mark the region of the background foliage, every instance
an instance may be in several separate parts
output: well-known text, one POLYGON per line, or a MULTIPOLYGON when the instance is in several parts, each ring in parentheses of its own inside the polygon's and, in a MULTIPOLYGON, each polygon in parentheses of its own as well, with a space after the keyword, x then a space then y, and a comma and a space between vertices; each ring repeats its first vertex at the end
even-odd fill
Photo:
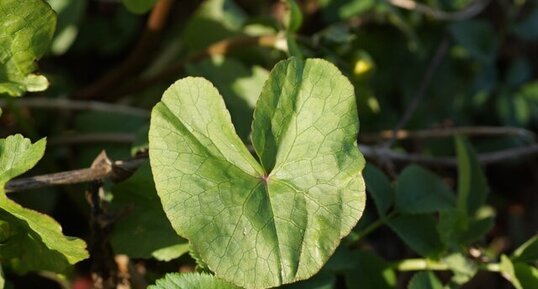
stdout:
POLYGON ((177 79, 187 76, 203 76, 212 82, 223 97, 239 137, 249 146, 252 116, 258 97, 273 65, 289 56, 326 59, 336 65, 354 86, 361 128, 358 141, 368 161, 364 173, 368 197, 365 215, 317 275, 306 281, 285 286, 281 288, 538 288, 537 251, 538 191, 535 136, 538 122, 538 3, 534 0, 427 0, 414 2, 403 0, 325 0, 277 1, 209 0, 205 1, 141 0, 106 1, 94 0, 3 0, 0 4, 0 104, 2 108, 0 154, 0 204, 0 288, 88 288, 103 280, 103 288, 115 288, 117 284, 141 289, 170 272, 183 272, 158 281, 154 288, 212 288, 236 288, 212 277, 203 259, 174 230, 163 212, 146 158, 149 111, 160 99, 165 89, 177 79), (114 173, 105 173, 104 184, 76 184, 16 192, 7 182, 28 170, 27 177, 90 167, 97 172, 106 162, 96 156, 105 149, 109 160, 125 160, 114 173), (394 128, 400 131, 399 137, 390 137, 394 128))

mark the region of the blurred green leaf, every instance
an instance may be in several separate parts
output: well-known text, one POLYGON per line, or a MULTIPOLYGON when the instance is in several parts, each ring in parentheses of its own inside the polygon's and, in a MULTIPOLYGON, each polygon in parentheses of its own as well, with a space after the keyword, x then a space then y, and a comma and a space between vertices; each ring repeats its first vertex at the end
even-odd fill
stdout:
POLYGON ((513 27, 513 30, 517 36, 527 40, 534 40, 538 39, 538 8, 535 3, 534 8, 529 14, 513 27))
POLYGON ((506 84, 512 88, 516 88, 523 85, 531 79, 532 75, 532 67, 528 59, 524 58, 515 58, 510 64, 506 73, 505 80, 506 84))
POLYGON ((483 238, 494 226, 494 213, 492 209, 488 207, 483 207, 473 216, 468 216, 463 212, 461 210, 455 209, 440 212, 439 217, 438 230, 443 241, 447 245, 454 248, 458 248, 461 246, 467 246, 483 238))
POLYGON ((462 285, 466 283, 474 277, 478 271, 478 266, 470 260, 460 253, 454 253, 444 258, 443 262, 448 265, 449 269, 454 273, 451 279, 451 282, 458 285, 462 285))
POLYGON ((520 88, 518 92, 521 96, 521 97, 525 99, 533 102, 538 103, 538 81, 533 81, 527 83, 521 87, 520 88))
POLYGON ((162 278, 157 280, 155 285, 148 286, 148 289, 242 289, 223 280, 211 275, 204 273, 171 273, 162 278))
POLYGON ((437 226, 436 222, 432 215, 420 214, 422 215, 402 215, 389 220, 388 225, 409 247, 422 256, 434 259, 438 258, 444 249, 444 246, 441 240, 436 226, 437 226))
POLYGON ((287 51, 289 56, 299 58, 304 58, 304 56, 299 45, 298 44, 294 35, 288 34, 286 35, 287 47, 287 51))
POLYGON ((335 21, 348 19, 354 16, 359 16, 370 11, 372 9, 377 5, 382 5, 386 3, 378 3, 378 1, 370 0, 319 0, 319 5, 322 7, 321 12, 324 18, 329 22, 335 22, 335 21))
POLYGON ((26 91, 40 91, 45 90, 48 86, 48 81, 44 76, 31 73, 37 68, 35 61, 43 56, 49 47, 53 36, 56 25, 56 16, 54 12, 47 3, 42 0, 28 0, 24 1, 12 0, 2 0, 0 3, 0 95, 5 94, 12 96, 20 96, 26 91))
POLYGON ((496 56, 498 48, 496 33, 493 30, 489 22, 481 20, 465 20, 467 21, 456 22, 451 25, 450 29, 456 41, 466 49, 473 58, 485 63, 492 63, 496 56))
POLYGON ((283 0, 286 5, 287 5, 287 9, 286 14, 284 18, 284 24, 287 31, 292 33, 298 31, 303 21, 303 18, 301 10, 299 6, 295 0, 283 0))
POLYGON ((348 256, 356 264, 354 268, 346 271, 345 275, 346 283, 348 289, 390 289, 396 287, 396 275, 393 269, 380 257, 368 251, 356 251, 348 256))
POLYGON ((486 179, 478 161, 474 150, 466 139, 459 137, 455 137, 455 144, 458 160, 458 186, 457 207, 469 216, 473 216, 478 209, 484 205, 489 190, 486 179))
POLYGON ((148 12, 155 4, 159 0, 122 0, 123 3, 130 12, 138 14, 142 14, 148 12))
POLYGON ((538 270, 535 266, 531 266, 527 264, 519 263, 514 263, 514 268, 515 274, 520 283, 522 287, 526 289, 529 288, 538 288, 538 270))
POLYGON ((511 260, 507 256, 503 255, 501 255, 500 270, 500 272, 503 276, 505 278, 517 289, 529 289, 524 287, 523 287, 519 281, 516 275, 516 271, 515 270, 514 265, 511 260))
POLYGON ((207 0, 202 4, 191 18, 185 27, 183 34, 183 38, 185 43, 191 50, 196 51, 202 50, 211 44, 217 41, 234 36, 241 35, 241 28, 245 23, 247 19, 247 14, 232 0, 207 0))
POLYGON ((70 50, 76 53, 90 53, 90 55, 99 56, 99 54, 108 55, 115 54, 123 52, 122 49, 132 49, 131 46, 139 30, 142 18, 129 12, 123 5, 117 5, 116 9, 110 10, 105 14, 88 14, 80 24, 76 39, 70 50))
POLYGON ((187 241, 179 237, 173 229, 164 212, 155 188, 149 164, 144 164, 126 181, 112 187, 112 192, 114 197, 110 205, 111 209, 118 211, 128 209, 127 213, 115 223, 111 238, 112 245, 116 253, 125 254, 133 258, 149 258, 153 257, 159 260, 169 261, 189 252, 189 246, 187 241))
POLYGON ((423 271, 425 272, 420 272, 415 274, 410 280, 407 288, 410 289, 443 289, 443 285, 435 275, 433 272, 429 271, 423 271))
POLYGON ((367 191, 374 201, 374 203, 380 216, 384 216, 388 211, 394 202, 395 194, 393 189, 391 186, 391 182, 385 174, 381 170, 369 163, 367 163, 364 171, 363 172, 363 176, 366 183, 367 191))
POLYGON ((9 261, 14 269, 21 273, 33 270, 47 270, 57 272, 63 272, 71 265, 88 257, 84 241, 63 235, 59 224, 49 216, 24 208, 8 198, 3 188, 9 180, 25 172, 31 168, 40 160, 44 153, 46 143, 44 139, 32 144, 29 139, 25 139, 20 134, 0 140, 0 219, 8 223, 10 232, 8 238, 0 247, 0 258, 9 261))
POLYGON ((410 165, 403 170, 397 180, 395 204, 397 212, 415 214, 436 212, 450 209, 454 207, 455 201, 454 195, 450 188, 437 176, 431 172, 417 165, 410 165))
POLYGON ((513 254, 511 258, 514 262, 534 262, 538 261, 538 235, 535 235, 527 241, 516 249, 513 254))
POLYGON ((48 0, 48 2, 56 13, 58 18, 56 31, 50 48, 52 53, 56 55, 64 54, 71 46, 74 42, 78 34, 79 24, 83 17, 87 4, 87 0, 48 0))

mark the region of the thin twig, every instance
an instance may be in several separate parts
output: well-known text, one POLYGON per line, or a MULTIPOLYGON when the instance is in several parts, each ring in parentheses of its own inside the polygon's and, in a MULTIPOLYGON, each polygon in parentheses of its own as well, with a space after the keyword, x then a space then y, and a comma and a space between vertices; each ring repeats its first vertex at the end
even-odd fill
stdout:
MULTIPOLYGON (((408 163, 416 163, 431 166, 435 166, 456 167, 458 163, 456 158, 452 157, 435 157, 409 153, 405 153, 397 152, 385 147, 379 146, 360 145, 359 148, 366 158, 377 160, 389 160, 393 162, 408 163)), ((538 144, 533 144, 525 147, 512 148, 490 153, 483 153, 478 155, 478 160, 482 165, 486 165, 496 163, 512 160, 527 156, 538 155, 538 144)))
MULTIPOLYGON (((98 157, 104 160, 99 162, 100 166, 93 166, 89 168, 31 177, 23 178, 12 180, 6 184, 5 189, 8 193, 52 186, 81 183, 104 179, 110 179, 117 182, 127 179, 130 176, 143 164, 147 161, 148 153, 141 153, 137 158, 120 161, 111 161, 103 151, 98 157)), ((457 166, 457 159, 453 157, 434 157, 415 154, 396 152, 388 148, 377 146, 372 146, 361 144, 359 148, 366 158, 380 161, 389 160, 395 162, 412 163, 416 163, 433 166, 444 166, 453 167, 457 166)), ((484 165, 506 161, 529 156, 538 155, 538 144, 533 144, 525 147, 512 148, 490 153, 479 154, 478 157, 479 162, 484 165)))
POLYGON ((394 138, 398 140, 411 139, 420 139, 441 138, 452 137, 456 135, 464 135, 474 137, 487 137, 510 136, 517 136, 531 140, 535 140, 535 135, 533 132, 526 129, 514 127, 500 127, 478 126, 472 126, 468 127, 435 128, 432 129, 418 130, 411 131, 409 130, 399 130, 395 135, 393 130, 387 130, 377 133, 365 133, 359 135, 359 141, 366 143, 374 143, 394 138))
MULTIPOLYGON (((55 98, 18 98, 16 99, 10 100, 9 104, 12 104, 18 107, 24 107, 40 109, 57 110, 65 110, 84 111, 84 110, 100 112, 129 115, 145 118, 149 118, 149 111, 139 108, 132 107, 124 105, 114 104, 104 102, 92 101, 85 101, 55 98)), ((8 106, 8 102, 5 100, 0 100, 0 107, 4 108, 8 106)))
POLYGON ((115 93, 115 97, 121 97, 136 92, 141 91, 155 84, 174 78, 187 64, 197 62, 212 56, 225 55, 236 49, 241 49, 254 46, 267 47, 275 48, 286 44, 285 39, 282 35, 266 35, 262 36, 241 36, 225 39, 217 42, 211 45, 206 49, 202 51, 193 54, 184 59, 175 62, 165 68, 160 72, 156 74, 139 80, 129 84, 129 86, 122 89, 115 93))
POLYGON ((477 15, 484 10, 485 7, 489 4, 490 0, 476 0, 474 1, 463 9, 458 11, 450 12, 445 11, 433 8, 427 5, 410 0, 388 0, 389 3, 397 7, 418 12, 429 16, 438 20, 445 20, 460 21, 468 19, 473 17, 477 15))
POLYGON ((117 67, 106 74, 94 83, 75 94, 75 98, 84 99, 91 99, 104 98, 110 94, 106 93, 123 80, 142 69, 149 60, 153 49, 157 44, 163 29, 170 13, 171 7, 175 0, 159 0, 153 8, 147 20, 145 29, 135 47, 126 59, 117 67))
POLYGON ((136 138, 136 135, 131 133, 88 133, 86 134, 78 134, 57 136, 48 138, 47 143, 50 146, 77 145, 86 144, 104 143, 125 144, 130 144, 134 142, 136 138))
POLYGON ((120 181, 129 177, 140 166, 147 161, 147 155, 142 155, 136 158, 123 161, 111 161, 106 155, 103 151, 96 159, 101 161, 93 163, 98 165, 93 165, 89 168, 61 172, 25 178, 21 178, 13 180, 7 183, 5 187, 6 193, 41 188, 50 186, 74 184, 89 182, 104 179, 110 179, 114 181, 120 181))
MULTIPOLYGON (((423 77, 420 84, 419 88, 416 93, 413 97, 402 117, 395 127, 393 131, 394 136, 398 135, 398 131, 402 129, 407 123, 416 110, 431 82, 433 76, 438 67, 442 61, 446 53, 450 43, 449 38, 445 36, 438 47, 423 77)), ((384 145, 386 147, 390 147, 397 140, 393 137, 387 141, 384 145)))

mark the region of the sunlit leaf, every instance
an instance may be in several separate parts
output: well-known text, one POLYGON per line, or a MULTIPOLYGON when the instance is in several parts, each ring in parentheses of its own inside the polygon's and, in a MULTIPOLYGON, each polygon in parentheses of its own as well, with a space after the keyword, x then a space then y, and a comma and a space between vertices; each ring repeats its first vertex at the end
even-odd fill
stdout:
POLYGON ((48 86, 48 81, 44 76, 32 74, 36 67, 35 61, 43 56, 47 50, 51 42, 56 24, 56 16, 54 12, 48 4, 42 0, 29 0, 25 1, 11 0, 2 0, 0 3, 0 95, 5 94, 13 96, 20 96, 26 91, 38 91, 45 90, 48 86))
POLYGON ((219 277, 249 288, 266 288, 309 278, 318 271, 335 250, 341 238, 348 234, 361 216, 364 206, 364 184, 361 173, 365 162, 357 147, 358 120, 353 87, 334 65, 322 60, 307 60, 289 59, 276 65, 263 89, 254 114, 252 140, 261 164, 250 154, 235 132, 221 96, 209 82, 200 78, 188 78, 178 81, 165 92, 162 100, 153 110, 149 134, 150 160, 156 186, 167 215, 178 234, 190 240, 194 248, 219 277))

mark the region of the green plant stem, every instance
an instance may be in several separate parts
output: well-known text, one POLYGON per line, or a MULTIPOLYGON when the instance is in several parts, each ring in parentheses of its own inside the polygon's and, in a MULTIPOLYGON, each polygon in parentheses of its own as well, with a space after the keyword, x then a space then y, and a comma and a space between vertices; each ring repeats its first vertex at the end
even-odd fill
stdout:
MULTIPOLYGON (((417 258, 415 259, 406 259, 393 263, 392 266, 395 270, 402 271, 418 271, 423 270, 440 271, 444 271, 451 270, 447 264, 433 260, 417 258)), ((495 272, 500 272, 499 263, 488 263, 486 264, 479 264, 479 269, 484 271, 495 272)))
POLYGON ((396 214, 396 213, 394 210, 385 216, 380 218, 374 222, 372 223, 363 230, 357 233, 356 237, 354 238, 356 242, 357 241, 362 239, 375 230, 383 225, 389 220, 393 218, 396 214))

